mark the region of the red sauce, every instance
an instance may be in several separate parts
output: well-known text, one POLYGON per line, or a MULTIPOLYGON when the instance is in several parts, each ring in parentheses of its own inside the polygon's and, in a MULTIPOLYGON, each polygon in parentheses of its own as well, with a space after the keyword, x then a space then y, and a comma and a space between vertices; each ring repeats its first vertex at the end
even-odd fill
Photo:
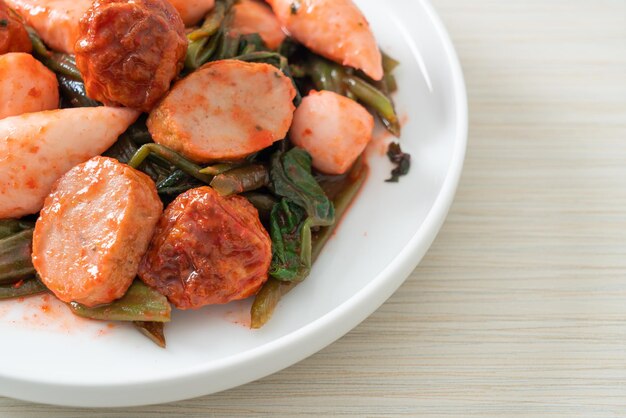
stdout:
POLYGON ((41 90, 38 89, 34 87, 29 90, 28 94, 30 97, 37 98, 41 96, 42 94, 41 90))

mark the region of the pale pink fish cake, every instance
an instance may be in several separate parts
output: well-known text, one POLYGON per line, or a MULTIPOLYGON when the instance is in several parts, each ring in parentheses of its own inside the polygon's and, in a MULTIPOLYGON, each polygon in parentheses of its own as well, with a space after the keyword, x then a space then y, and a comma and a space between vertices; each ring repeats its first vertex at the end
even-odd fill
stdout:
POLYGON ((306 150, 311 154, 314 168, 326 173, 338 175, 344 173, 349 169, 364 150, 371 138, 374 125, 374 120, 372 116, 364 107, 352 100, 345 97, 329 91, 312 91, 302 102, 294 114, 294 119, 290 132, 290 138, 294 144, 306 150))
POLYGON ((5 117, 46 110, 58 109, 59 101, 58 82, 55 74, 48 69, 31 55, 26 53, 8 53, 0 56, 0 119, 5 117))
POLYGON ((223 60, 209 63, 177 83, 157 107, 152 110, 147 122, 148 128, 155 142, 168 147, 195 161, 203 163, 218 160, 229 160, 240 159, 265 148, 285 137, 291 124, 294 110, 293 100, 296 93, 291 80, 275 67, 262 63, 251 63, 234 60, 223 60))
POLYGON ((232 22, 231 31, 236 34, 243 35, 258 33, 266 44, 271 49, 277 49, 284 40, 286 36, 278 20, 268 5, 262 2, 254 0, 240 0, 234 7, 234 14, 232 22))
POLYGON ((117 139, 138 117, 139 113, 130 109, 101 107, 72 108, 24 114, 0 120, 0 219, 21 217, 25 215, 36 213, 40 210, 55 181, 74 166, 106 151, 117 139))
POLYGON ((93 0, 4 0, 8 5, 19 13, 25 20, 28 25, 33 27, 45 43, 51 48, 58 51, 68 53, 74 53, 74 46, 79 35, 79 22, 81 18, 91 5, 93 0))
POLYGON ((111 302, 123 296, 136 276, 139 263, 147 249, 155 227, 163 208, 154 183, 147 175, 113 159, 104 157, 95 157, 75 167, 58 180, 44 207, 36 224, 33 240, 33 263, 43 283, 63 302, 75 301, 90 307, 111 302))
POLYGON ((383 77, 382 57, 368 22, 364 16, 352 0, 300 0, 296 2, 292 0, 268 0, 279 20, 291 35, 314 52, 339 63, 362 70, 370 77, 379 81, 383 77))
POLYGON ((177 10, 186 26, 190 26, 200 22, 208 12, 213 9, 215 0, 168 0, 177 10))

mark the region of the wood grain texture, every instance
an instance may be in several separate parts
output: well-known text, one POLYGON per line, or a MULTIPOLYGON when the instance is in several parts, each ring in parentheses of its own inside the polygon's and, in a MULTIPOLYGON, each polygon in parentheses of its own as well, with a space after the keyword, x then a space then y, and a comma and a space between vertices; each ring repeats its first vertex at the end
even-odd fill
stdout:
MULTIPOLYGON (((269 416, 325 415, 392 416, 623 416, 626 412, 626 0, 433 0, 452 35, 465 70, 470 102, 470 138, 465 171, 451 214, 432 248, 404 286, 378 311, 344 338, 312 357, 278 374, 227 392, 169 405, 95 412, 96 417, 193 417, 255 414, 269 416)), ((0 417, 84 417, 89 411, 36 405, 0 398, 0 417)))

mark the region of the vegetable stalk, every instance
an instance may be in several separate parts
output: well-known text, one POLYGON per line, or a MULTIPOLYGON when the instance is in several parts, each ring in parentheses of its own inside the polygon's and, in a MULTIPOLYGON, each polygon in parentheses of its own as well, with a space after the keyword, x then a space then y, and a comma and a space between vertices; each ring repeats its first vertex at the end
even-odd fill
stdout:
POLYGON ((36 273, 31 261, 32 245, 33 229, 30 228, 4 238, 0 240, 0 285, 13 284, 36 273))
POLYGON ((82 81, 82 76, 76 66, 75 57, 71 55, 53 52, 49 51, 41 39, 32 28, 28 28, 27 30, 33 46, 33 55, 47 67, 55 73, 65 75, 76 80, 82 81))
POLYGON ((233 169, 217 175, 213 179, 210 184, 220 195, 225 196, 259 189, 269 184, 269 173, 265 166, 258 164, 253 164, 233 169))
POLYGON ((0 285, 0 300, 12 299, 34 295, 46 292, 48 290, 42 282, 35 278, 29 278, 10 285, 0 285))
POLYGON ((211 183, 213 177, 209 175, 201 173, 202 168, 174 151, 164 146, 152 143, 142 145, 128 163, 128 165, 134 168, 138 168, 151 154, 153 154, 167 161, 188 175, 197 179, 207 184, 211 183))

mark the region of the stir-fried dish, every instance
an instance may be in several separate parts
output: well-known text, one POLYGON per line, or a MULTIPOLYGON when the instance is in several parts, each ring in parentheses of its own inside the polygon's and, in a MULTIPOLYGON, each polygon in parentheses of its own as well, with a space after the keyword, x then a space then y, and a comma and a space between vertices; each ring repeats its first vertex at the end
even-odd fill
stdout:
MULTIPOLYGON (((97 0, 0 0, 0 299, 19 298, 48 291, 68 305, 74 314, 95 320, 130 321, 155 342, 164 347, 163 324, 170 321, 171 309, 192 309, 253 297, 251 328, 260 328, 270 319, 281 297, 308 276, 312 265, 368 174, 363 154, 373 135, 376 115, 391 134, 399 136, 400 125, 390 94, 397 89, 393 71, 398 63, 380 51, 366 19, 352 0, 97 0)), ((393 143, 387 153, 396 166, 389 181, 396 181, 409 170, 410 156, 393 143)))

